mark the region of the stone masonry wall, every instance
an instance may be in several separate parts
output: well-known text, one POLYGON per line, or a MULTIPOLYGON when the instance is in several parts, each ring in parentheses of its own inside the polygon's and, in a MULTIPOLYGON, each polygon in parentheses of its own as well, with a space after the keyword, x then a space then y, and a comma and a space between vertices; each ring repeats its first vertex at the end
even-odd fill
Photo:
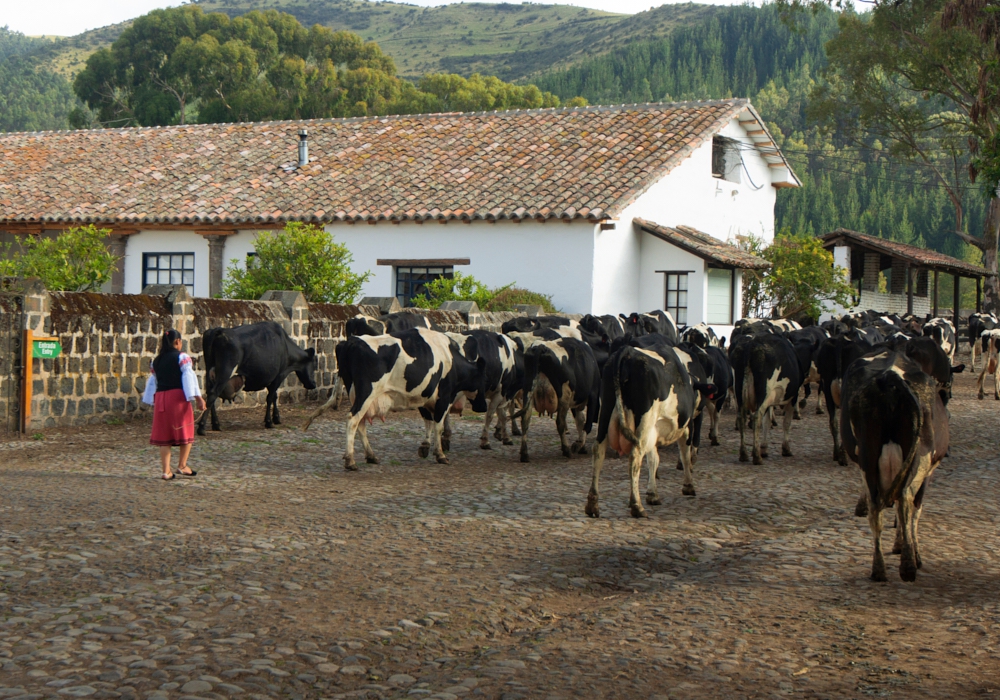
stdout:
MULTIPOLYGON (((127 418, 148 408, 139 402, 164 330, 175 328, 183 335, 185 351, 193 357, 200 384, 204 387, 202 335, 208 328, 236 326, 263 321, 279 322, 300 346, 317 350, 317 390, 306 391, 293 372, 278 393, 280 403, 325 399, 334 385, 336 369, 334 347, 345 338, 345 322, 359 314, 378 317, 378 306, 309 304, 299 292, 269 292, 259 301, 247 301, 191 298, 185 287, 156 286, 147 288, 142 295, 48 292, 38 284, 29 285, 24 302, 24 324, 37 336, 50 335, 59 337, 63 352, 55 359, 32 359, 33 373, 30 430, 103 421, 112 418, 127 418)), ((406 310, 426 315, 431 322, 453 333, 477 327, 498 332, 502 323, 522 314, 505 312, 466 314, 450 310, 406 310)), ((239 392, 234 405, 262 405, 266 392, 239 392)))

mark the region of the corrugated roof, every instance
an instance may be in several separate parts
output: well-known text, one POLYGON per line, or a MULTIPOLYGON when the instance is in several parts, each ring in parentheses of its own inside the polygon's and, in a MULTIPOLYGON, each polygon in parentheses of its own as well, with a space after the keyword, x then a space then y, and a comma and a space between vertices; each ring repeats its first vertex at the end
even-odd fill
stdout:
MULTIPOLYGON (((702 102, 392 117, 0 134, 0 222, 51 223, 250 225, 279 224, 291 220, 324 222, 343 221, 558 218, 598 220, 616 215, 734 118, 758 120, 747 99, 702 102), (310 160, 304 168, 296 168, 297 131, 307 128, 310 160)), ((760 146, 764 159, 780 168, 785 161, 779 152, 760 146)))
POLYGON ((856 243, 875 252, 905 260, 918 267, 924 267, 974 277, 981 277, 987 274, 986 270, 980 267, 938 252, 846 229, 841 228, 821 236, 825 248, 832 249, 844 240, 856 243))
POLYGON ((711 262, 740 269, 765 269, 771 267, 770 262, 741 250, 735 246, 688 226, 667 227, 639 218, 633 218, 633 224, 641 229, 662 240, 711 262))

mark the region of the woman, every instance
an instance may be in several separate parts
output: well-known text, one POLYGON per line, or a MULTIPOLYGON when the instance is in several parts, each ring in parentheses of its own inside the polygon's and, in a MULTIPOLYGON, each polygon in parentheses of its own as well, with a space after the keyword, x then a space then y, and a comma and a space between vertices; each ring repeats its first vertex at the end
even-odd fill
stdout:
POLYGON ((159 446, 164 481, 175 479, 170 466, 172 446, 179 446, 180 450, 177 472, 183 476, 193 477, 197 473, 188 467, 187 462, 194 439, 194 418, 191 401, 196 400, 199 410, 206 410, 206 404, 201 395, 191 358, 186 354, 181 352, 182 340, 179 332, 172 329, 164 333, 159 351, 151 365, 152 374, 147 383, 142 399, 144 403, 154 406, 153 422, 150 443, 159 446))

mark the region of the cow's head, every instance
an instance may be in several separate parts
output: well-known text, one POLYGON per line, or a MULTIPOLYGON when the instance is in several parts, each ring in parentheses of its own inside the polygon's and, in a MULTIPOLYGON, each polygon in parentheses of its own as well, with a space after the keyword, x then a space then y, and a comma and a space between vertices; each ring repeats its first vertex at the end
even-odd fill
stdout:
POLYGON ((942 401, 946 406, 951 396, 953 374, 963 372, 964 365, 952 366, 947 355, 938 344, 931 337, 923 336, 910 339, 904 347, 905 354, 919 365, 924 373, 932 377, 937 384, 942 401))
POLYGON ((307 390, 314 390, 317 386, 315 380, 315 373, 317 366, 317 362, 316 353, 314 347, 306 349, 307 360, 294 370, 296 375, 300 381, 307 390))
POLYGON ((385 324, 381 321, 366 316, 360 315, 348 320, 345 324, 345 336, 349 338, 351 337, 368 335, 369 336, 385 335, 385 324))
POLYGON ((594 315, 588 314, 581 318, 579 325, 580 329, 592 334, 600 335, 605 333, 605 328, 603 322, 594 315))

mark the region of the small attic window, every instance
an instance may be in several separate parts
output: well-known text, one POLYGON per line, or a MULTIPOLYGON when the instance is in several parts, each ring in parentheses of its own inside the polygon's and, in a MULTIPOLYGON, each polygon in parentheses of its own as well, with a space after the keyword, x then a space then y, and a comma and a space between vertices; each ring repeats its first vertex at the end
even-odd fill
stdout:
POLYGON ((736 183, 741 183, 741 176, 742 157, 740 151, 741 144, 736 140, 716 135, 713 139, 712 160, 712 173, 713 177, 736 183))

